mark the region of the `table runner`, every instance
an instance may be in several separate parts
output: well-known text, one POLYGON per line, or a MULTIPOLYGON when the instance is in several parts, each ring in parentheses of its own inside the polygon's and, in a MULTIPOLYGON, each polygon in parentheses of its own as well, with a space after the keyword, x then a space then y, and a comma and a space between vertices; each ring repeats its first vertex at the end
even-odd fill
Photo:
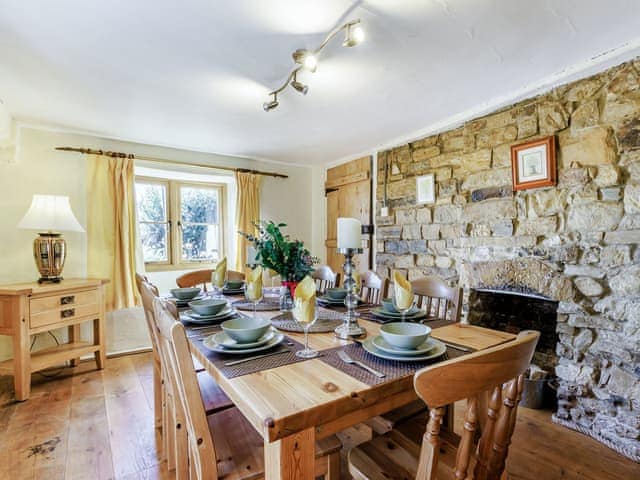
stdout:
MULTIPOLYGON (((314 324, 309 329, 309 333, 326 333, 334 331, 337 326, 343 323, 343 313, 323 307, 318 307, 318 318, 314 324)), ((284 331, 297 332, 303 332, 302 328, 294 319, 291 312, 286 312, 272 318, 272 322, 275 327, 284 331)))

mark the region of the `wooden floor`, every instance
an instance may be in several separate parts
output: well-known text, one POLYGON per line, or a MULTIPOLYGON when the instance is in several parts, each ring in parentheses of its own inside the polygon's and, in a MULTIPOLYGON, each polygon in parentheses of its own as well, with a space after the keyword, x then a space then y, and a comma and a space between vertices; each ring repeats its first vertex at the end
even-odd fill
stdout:
MULTIPOLYGON (((152 399, 151 359, 150 353, 108 359, 106 370, 95 372, 93 362, 83 363, 75 369, 66 368, 55 378, 34 377, 32 398, 26 402, 17 403, 12 400, 11 377, 0 377, 0 479, 24 480, 37 479, 80 479, 84 480, 111 479, 169 479, 174 478, 159 461, 156 454, 157 437, 153 427, 151 404, 152 399)), ((549 412, 520 409, 508 463, 509 478, 516 480, 551 480, 558 479, 603 480, 640 478, 640 466, 626 459, 587 437, 551 423, 549 412)), ((346 445, 359 442, 369 434, 366 428, 348 430, 342 437, 346 445)))

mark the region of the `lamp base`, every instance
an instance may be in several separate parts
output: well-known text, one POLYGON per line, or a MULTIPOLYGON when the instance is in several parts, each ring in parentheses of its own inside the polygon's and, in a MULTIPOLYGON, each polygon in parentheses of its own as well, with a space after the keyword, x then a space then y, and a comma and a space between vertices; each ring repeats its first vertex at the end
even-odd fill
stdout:
POLYGON ((58 277, 40 277, 37 282, 38 284, 47 283, 60 283, 63 279, 64 278, 60 276, 58 277))
POLYGON ((33 248, 34 259, 40 275, 39 283, 49 282, 58 283, 62 280, 62 272, 66 257, 66 243, 63 237, 58 233, 47 232, 49 233, 40 233, 38 238, 34 239, 33 248))

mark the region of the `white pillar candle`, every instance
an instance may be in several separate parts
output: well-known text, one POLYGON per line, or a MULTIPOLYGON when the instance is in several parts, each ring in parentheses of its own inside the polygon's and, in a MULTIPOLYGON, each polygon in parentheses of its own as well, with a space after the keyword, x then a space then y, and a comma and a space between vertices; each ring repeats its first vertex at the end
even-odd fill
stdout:
POLYGON ((362 248, 361 233, 361 223, 359 220, 352 218, 346 218, 342 217, 337 219, 337 248, 362 248))

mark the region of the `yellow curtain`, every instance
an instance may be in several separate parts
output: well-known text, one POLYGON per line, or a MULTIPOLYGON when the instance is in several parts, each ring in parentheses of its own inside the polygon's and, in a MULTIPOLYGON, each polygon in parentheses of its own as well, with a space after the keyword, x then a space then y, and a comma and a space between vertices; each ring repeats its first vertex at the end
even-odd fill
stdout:
MULTIPOLYGON (((258 221, 260 216, 260 176, 250 173, 240 172, 236 172, 235 176, 237 187, 236 224, 236 231, 241 231, 247 233, 251 233, 255 232, 254 222, 258 221)), ((244 271, 246 263, 247 242, 244 237, 237 235, 236 248, 236 271, 244 271)))
POLYGON ((135 286, 136 259, 136 231, 134 185, 134 160, 130 158, 117 158, 95 155, 88 155, 88 172, 89 178, 87 243, 88 241, 88 276, 93 277, 110 279, 105 291, 107 311, 135 306, 139 301, 135 286))

